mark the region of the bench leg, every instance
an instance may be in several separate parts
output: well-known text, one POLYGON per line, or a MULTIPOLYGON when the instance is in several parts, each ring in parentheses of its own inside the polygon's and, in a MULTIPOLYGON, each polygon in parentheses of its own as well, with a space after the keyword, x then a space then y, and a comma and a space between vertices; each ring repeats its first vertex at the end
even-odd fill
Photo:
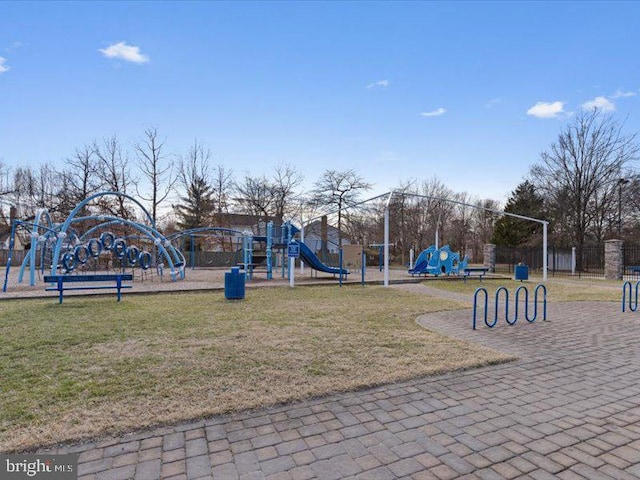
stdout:
POLYGON ((63 291, 64 291, 62 278, 58 278, 57 287, 59 291, 59 304, 62 304, 63 302, 63 291))
POLYGON ((117 301, 120 302, 121 300, 121 290, 122 280, 121 276, 118 276, 116 281, 117 287, 117 301))

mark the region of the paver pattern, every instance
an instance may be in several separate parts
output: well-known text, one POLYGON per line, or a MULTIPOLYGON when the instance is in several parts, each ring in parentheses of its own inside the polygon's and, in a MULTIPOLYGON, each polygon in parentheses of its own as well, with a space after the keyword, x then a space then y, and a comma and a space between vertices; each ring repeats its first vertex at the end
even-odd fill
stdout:
POLYGON ((210 419, 62 449, 58 451, 80 453, 80 479, 359 479, 510 479, 514 478, 551 479, 640 479, 640 314, 620 313, 619 304, 600 302, 575 302, 549 306, 549 321, 519 322, 510 328, 503 320, 494 329, 471 330, 471 311, 443 312, 422 317, 418 321, 427 328, 518 355, 519 360, 510 363, 422 379, 265 410, 210 419))

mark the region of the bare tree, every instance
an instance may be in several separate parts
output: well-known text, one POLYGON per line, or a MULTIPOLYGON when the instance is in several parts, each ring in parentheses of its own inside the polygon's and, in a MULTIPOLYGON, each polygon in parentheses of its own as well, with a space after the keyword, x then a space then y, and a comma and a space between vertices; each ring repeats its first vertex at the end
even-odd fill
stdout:
MULTIPOLYGON (((98 174, 105 187, 111 191, 128 194, 131 186, 135 183, 135 178, 130 175, 128 158, 123 152, 117 137, 115 135, 104 139, 101 145, 94 143, 94 150, 99 160, 100 168, 98 174)), ((119 196, 113 199, 109 198, 102 199, 101 205, 104 210, 113 215, 128 219, 133 217, 133 214, 129 208, 127 198, 119 196)))
POLYGON ((410 237, 407 230, 407 221, 410 216, 411 205, 415 202, 415 198, 409 195, 417 193, 416 188, 416 179, 410 179, 405 181, 401 181, 398 187, 394 190, 395 194, 392 198, 390 206, 390 218, 393 219, 393 225, 390 225, 391 232, 393 232, 396 239, 396 244, 400 245, 401 264, 404 265, 405 261, 407 247, 410 246, 410 237))
POLYGON ((9 169, 5 166, 4 162, 0 159, 0 196, 4 196, 13 193, 13 188, 10 184, 9 177, 9 169))
POLYGON ((158 220, 158 208, 170 195, 177 180, 177 176, 174 173, 173 164, 164 149, 164 140, 159 138, 157 127, 150 127, 144 130, 144 138, 140 140, 134 145, 134 149, 137 159, 136 163, 150 190, 142 194, 139 182, 136 185, 136 192, 141 199, 150 203, 151 209, 150 213, 154 223, 158 220))
POLYGON ((235 189, 237 193, 236 201, 244 212, 251 215, 262 216, 266 222, 271 218, 271 214, 273 202, 272 189, 271 184, 265 176, 252 176, 247 172, 241 182, 237 183, 235 189))
MULTIPOLYGON (((76 205, 102 189, 103 182, 99 173, 99 160, 94 147, 90 145, 86 145, 76 150, 73 156, 66 159, 65 164, 66 168, 61 175, 62 179, 61 183, 65 187, 60 190, 60 214, 69 213, 76 205)), ((87 214, 89 209, 85 207, 81 213, 83 215, 87 214)))
POLYGON ((566 213, 569 225, 573 233, 573 239, 578 250, 578 263, 577 268, 581 270, 582 249, 597 219, 605 216, 604 210, 611 207, 611 197, 615 191, 615 186, 631 162, 638 159, 640 150, 636 141, 636 134, 625 136, 622 131, 623 125, 611 116, 596 109, 579 113, 559 135, 557 141, 552 143, 549 149, 542 152, 538 163, 531 168, 531 178, 549 202, 566 213))
POLYGON ((276 219, 281 223, 286 216, 294 216, 301 213, 302 203, 298 189, 304 180, 304 176, 294 167, 287 163, 279 163, 276 167, 271 187, 273 200, 273 212, 276 219))
POLYGON ((36 183, 35 174, 31 167, 17 167, 13 173, 13 199, 19 215, 23 217, 29 217, 33 216, 37 207, 34 202, 34 198, 36 194, 36 183))
POLYGON ((372 185, 367 182, 358 174, 352 169, 342 171, 326 170, 318 181, 315 183, 311 201, 321 206, 337 209, 338 235, 338 243, 340 249, 342 246, 342 225, 343 209, 354 205, 359 201, 361 193, 370 189, 372 185))
POLYGON ((216 213, 221 214, 228 213, 230 206, 230 201, 234 193, 235 184, 232 171, 219 164, 214 168, 212 184, 213 186, 213 200, 216 213))
POLYGON ((254 176, 246 173, 242 181, 236 184, 237 202, 246 213, 263 217, 266 221, 272 219, 281 224, 284 218, 294 216, 301 212, 302 204, 300 192, 297 190, 305 177, 294 167, 286 163, 281 163, 276 166, 272 179, 264 175, 260 176, 254 176))

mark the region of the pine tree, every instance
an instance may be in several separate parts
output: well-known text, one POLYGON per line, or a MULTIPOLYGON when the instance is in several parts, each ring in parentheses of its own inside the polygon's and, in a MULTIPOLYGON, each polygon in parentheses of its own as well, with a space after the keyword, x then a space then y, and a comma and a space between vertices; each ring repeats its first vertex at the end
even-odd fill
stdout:
MULTIPOLYGON (((493 243, 500 246, 508 246, 513 247, 535 243, 541 232, 541 224, 504 215, 496 222, 493 239, 493 243)), ((543 219, 544 215, 544 200, 536 191, 535 186, 527 180, 519 185, 512 193, 504 209, 505 212, 516 214, 539 219, 543 219)))
POLYGON ((178 218, 177 224, 180 229, 184 230, 203 226, 207 226, 210 219, 214 211, 213 192, 212 186, 208 183, 206 179, 200 176, 194 176, 191 180, 188 187, 186 196, 180 196, 180 204, 174 205, 178 218))

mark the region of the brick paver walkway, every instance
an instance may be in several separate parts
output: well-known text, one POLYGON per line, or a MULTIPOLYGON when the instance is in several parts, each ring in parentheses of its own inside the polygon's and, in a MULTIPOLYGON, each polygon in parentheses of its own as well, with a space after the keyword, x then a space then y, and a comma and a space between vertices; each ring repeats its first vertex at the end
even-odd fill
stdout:
POLYGON ((470 330, 470 312, 444 312, 419 319, 423 326, 519 355, 520 360, 506 364, 428 378, 241 415, 225 416, 62 450, 81 452, 79 469, 82 479, 199 479, 347 479, 553 478, 620 479, 640 478, 640 315, 620 313, 617 303, 580 302, 549 306, 550 322, 519 323, 511 328, 502 322, 495 329, 470 330))

